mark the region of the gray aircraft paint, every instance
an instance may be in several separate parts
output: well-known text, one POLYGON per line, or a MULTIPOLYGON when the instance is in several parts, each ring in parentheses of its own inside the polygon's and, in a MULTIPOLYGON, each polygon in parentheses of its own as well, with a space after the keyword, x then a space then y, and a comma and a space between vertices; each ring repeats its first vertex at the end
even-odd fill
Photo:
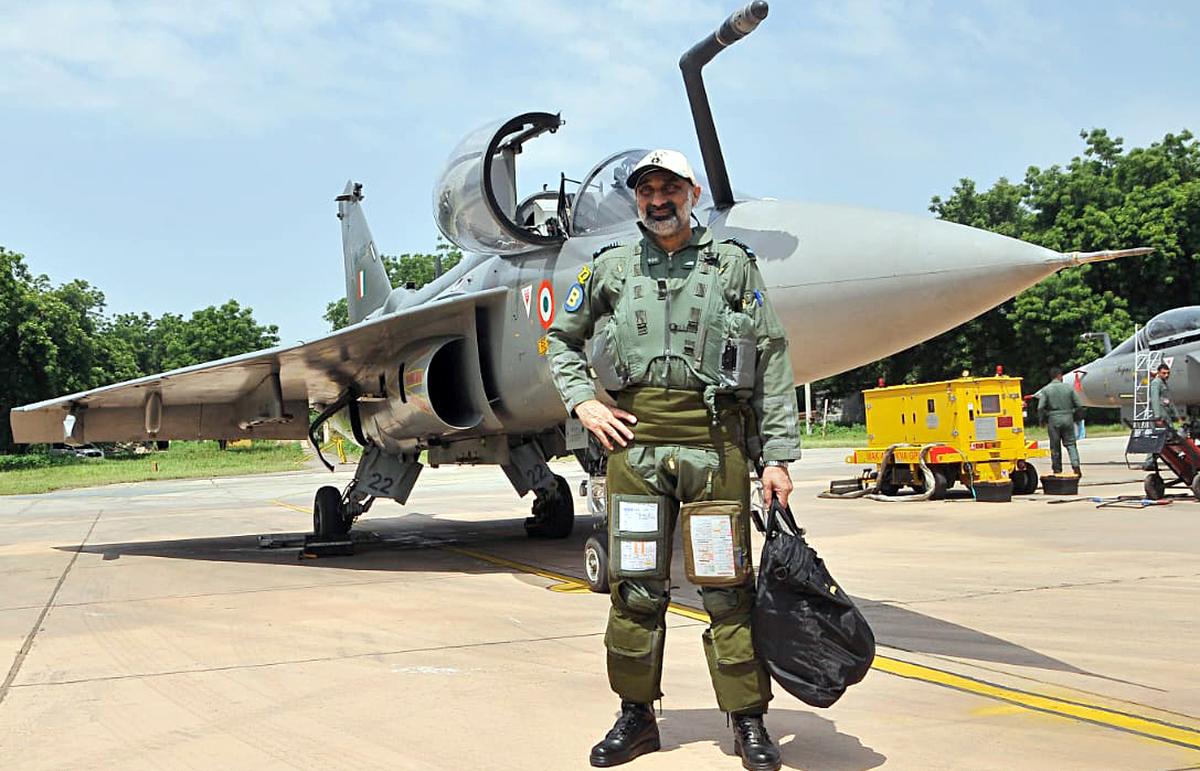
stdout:
MULTIPOLYGON (((1160 351, 1164 362, 1172 368, 1169 383, 1172 398, 1178 408, 1200 407, 1200 306, 1186 306, 1166 311, 1152 318, 1139 333, 1150 350, 1160 351)), ((1066 378, 1078 382, 1082 401, 1088 407, 1119 407, 1127 419, 1132 413, 1132 397, 1134 385, 1134 337, 1133 335, 1106 355, 1073 370, 1066 378)))

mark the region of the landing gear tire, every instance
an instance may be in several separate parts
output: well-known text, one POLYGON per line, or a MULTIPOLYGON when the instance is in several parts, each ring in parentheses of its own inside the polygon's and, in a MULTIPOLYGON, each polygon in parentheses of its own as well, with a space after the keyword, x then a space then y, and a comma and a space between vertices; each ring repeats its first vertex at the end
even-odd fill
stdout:
POLYGON ((1146 476, 1144 483, 1144 490, 1147 497, 1152 500, 1161 500, 1165 495, 1165 483, 1161 475, 1157 473, 1151 473, 1146 476))
POLYGON ((1200 499, 1200 473, 1197 473, 1194 477, 1192 482, 1190 488, 1194 496, 1198 499, 1200 499))
POLYGON ((341 491, 332 486, 323 486, 316 492, 313 510, 313 533, 320 537, 330 539, 343 537, 350 531, 350 525, 344 513, 341 491))
POLYGON ((574 508, 569 484, 565 478, 555 474, 556 488, 553 493, 541 493, 534 501, 531 508, 531 516, 525 520, 525 528, 528 536, 534 538, 562 539, 570 536, 574 525, 574 508))
POLYGON ((1013 484, 1013 495, 1030 495, 1036 493, 1040 481, 1036 469, 1032 465, 1028 464, 1022 469, 1015 470, 1010 476, 1013 484))
POLYGON ((603 534, 594 534, 588 537, 584 547, 584 567, 586 580, 591 591, 604 594, 609 592, 608 559, 607 544, 603 534))

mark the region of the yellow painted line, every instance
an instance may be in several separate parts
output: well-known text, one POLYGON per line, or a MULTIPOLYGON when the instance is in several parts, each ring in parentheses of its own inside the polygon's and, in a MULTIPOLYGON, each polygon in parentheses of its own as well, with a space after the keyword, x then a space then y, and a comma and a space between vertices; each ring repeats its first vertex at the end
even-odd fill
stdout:
POLYGON ((1200 749, 1200 730, 1099 706, 1036 694, 884 656, 877 655, 872 665, 874 669, 901 677, 935 684, 1032 710, 1100 725, 1193 749, 1200 749))
MULTIPOLYGON (((893 675, 958 690, 1025 709, 1082 721, 1193 749, 1200 749, 1200 730, 1100 706, 1032 693, 877 654, 871 668, 893 675)), ((444 550, 559 582, 549 588, 553 591, 572 593, 589 592, 586 582, 574 577, 474 550, 447 546, 444 550)), ((668 611, 680 616, 707 623, 710 617, 702 610, 672 602, 668 611)))
POLYGON ((273 499, 268 502, 294 511, 306 514, 312 514, 311 509, 306 508, 293 504, 288 503, 277 499, 273 499))
MULTIPOLYGON (((1096 705, 1033 693, 878 654, 872 664, 873 669, 900 677, 941 686, 1026 709, 1111 728, 1200 751, 1200 730, 1189 727, 1096 705)), ((458 546, 442 546, 442 550, 527 574, 541 577, 553 582, 549 589, 558 593, 581 594, 590 592, 586 581, 525 563, 458 546)), ((710 617, 702 610, 671 602, 669 611, 684 618, 707 623, 710 617)), ((271 503, 303 513, 309 513, 309 509, 273 499, 271 503)))

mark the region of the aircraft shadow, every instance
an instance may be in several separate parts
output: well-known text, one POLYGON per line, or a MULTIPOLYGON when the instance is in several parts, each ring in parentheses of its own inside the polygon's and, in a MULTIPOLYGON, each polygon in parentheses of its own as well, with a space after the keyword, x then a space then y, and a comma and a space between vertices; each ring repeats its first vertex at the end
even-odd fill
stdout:
MULTIPOLYGON (((811 712, 771 706, 766 717, 767 730, 779 745, 785 768, 819 768, 828 771, 863 771, 883 765, 887 757, 864 745, 858 737, 838 731, 835 722, 811 712)), ((659 721, 663 752, 670 752, 687 744, 708 743, 719 747, 722 752, 736 759, 731 728, 727 727, 725 717, 714 705, 712 709, 673 710, 666 706, 659 721)), ((597 726, 595 732, 600 739, 607 726, 597 726)))
MULTIPOLYGON (((353 556, 298 559, 304 534, 296 533, 271 536, 291 545, 280 548, 262 548, 258 535, 253 534, 85 545, 81 552, 113 560, 125 557, 146 557, 255 564, 295 565, 307 568, 394 572, 450 571, 468 574, 506 573, 521 576, 525 574, 515 567, 479 560, 466 559, 451 548, 486 550, 489 555, 582 579, 582 543, 593 531, 589 517, 578 517, 572 537, 560 540, 531 541, 524 533, 521 519, 468 522, 439 519, 415 512, 392 518, 371 518, 354 530, 355 552, 353 556)), ((984 632, 887 603, 855 597, 881 644, 906 651, 1103 677, 984 632)), ((673 590, 674 599, 698 607, 702 605, 696 588, 684 582, 673 590)), ((79 546, 60 546, 60 550, 74 552, 79 546)))

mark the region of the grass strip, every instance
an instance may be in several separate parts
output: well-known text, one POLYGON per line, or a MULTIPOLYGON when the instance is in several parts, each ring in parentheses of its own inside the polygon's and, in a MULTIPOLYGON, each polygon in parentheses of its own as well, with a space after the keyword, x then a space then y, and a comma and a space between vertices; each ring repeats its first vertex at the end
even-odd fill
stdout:
POLYGON ((175 442, 171 443, 170 449, 132 457, 109 457, 102 459, 80 459, 47 467, 0 471, 0 495, 31 494, 47 492, 51 490, 160 479, 203 478, 257 474, 299 469, 308 456, 297 442, 255 442, 248 446, 233 446, 221 451, 215 442, 175 442))

